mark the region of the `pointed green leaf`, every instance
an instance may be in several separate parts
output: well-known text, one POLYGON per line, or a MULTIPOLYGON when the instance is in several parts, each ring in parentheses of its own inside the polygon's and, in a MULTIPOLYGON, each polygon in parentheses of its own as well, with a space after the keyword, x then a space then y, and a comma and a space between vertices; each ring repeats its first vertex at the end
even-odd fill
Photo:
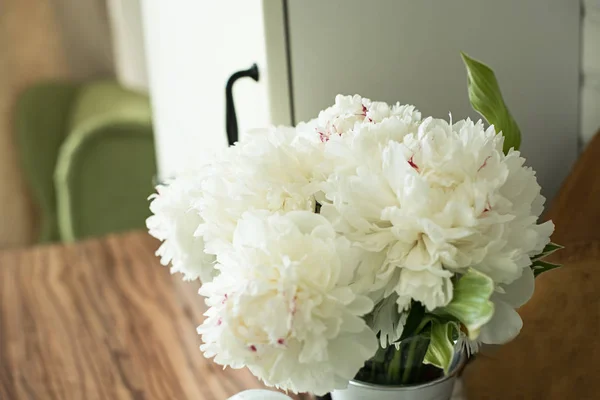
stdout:
POLYGON ((504 143, 504 152, 507 153, 510 148, 519 149, 521 141, 521 135, 520 130, 516 122, 510 113, 505 103, 501 94, 500 88, 494 73, 488 66, 471 58, 464 53, 461 53, 462 57, 467 69, 468 77, 468 89, 469 97, 472 107, 484 117, 489 123, 494 125, 497 133, 502 132, 505 138, 504 143))
POLYGON ((552 253, 556 251, 564 248, 565 247, 556 243, 550 242, 544 247, 543 254, 548 254, 552 253))
POLYGON ((537 255, 532 258, 533 261, 539 260, 546 257, 555 252, 559 250, 564 248, 564 247, 555 243, 550 243, 546 245, 541 253, 537 255))
POLYGON ((538 277, 541 274, 556 268, 559 268, 561 265, 538 260, 534 261, 531 267, 532 268, 534 273, 534 277, 538 277))
POLYGON ((458 327, 455 322, 433 319, 432 321, 430 337, 430 342, 425 356, 424 363, 433 365, 444 370, 444 373, 447 374, 454 356, 454 344, 452 340, 454 334, 458 331, 458 327))
POLYGON ((491 278, 484 274, 473 269, 469 269, 467 273, 462 276, 454 286, 453 299, 449 304, 443 307, 436 309, 434 313, 441 316, 448 315, 453 316, 464 325, 467 330, 469 338, 473 340, 477 338, 481 327, 485 324, 492 318, 494 311, 494 306, 490 298, 494 290, 494 284, 491 278))

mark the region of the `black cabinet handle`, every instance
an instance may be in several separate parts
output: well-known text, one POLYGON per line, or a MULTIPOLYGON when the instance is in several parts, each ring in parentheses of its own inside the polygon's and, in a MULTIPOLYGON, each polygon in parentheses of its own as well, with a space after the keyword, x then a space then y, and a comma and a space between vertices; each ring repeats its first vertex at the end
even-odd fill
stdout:
POLYGON ((259 81, 259 71, 257 65, 253 64, 249 69, 238 71, 231 75, 226 84, 226 128, 228 143, 230 146, 237 142, 239 137, 238 132, 238 127, 233 95, 233 85, 239 78, 250 77, 257 82, 259 81))

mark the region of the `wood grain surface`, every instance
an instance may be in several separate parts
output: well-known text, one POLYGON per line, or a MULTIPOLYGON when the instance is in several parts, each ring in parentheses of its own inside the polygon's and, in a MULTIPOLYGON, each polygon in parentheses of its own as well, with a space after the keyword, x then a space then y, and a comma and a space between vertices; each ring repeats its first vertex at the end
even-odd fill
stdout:
POLYGON ((179 276, 170 276, 167 268, 160 266, 154 254, 157 243, 144 233, 135 233, 65 246, 50 246, 0 253, 0 400, 34 399, 47 400, 118 400, 122 399, 143 400, 223 400, 242 390, 263 387, 247 370, 226 370, 203 357, 199 349, 200 339, 194 330, 203 321, 204 303, 197 293, 198 285, 182 282, 179 276))
POLYGON ((520 335, 513 341, 496 349, 482 353, 464 370, 463 379, 468 400, 491 399, 505 400, 510 399, 577 400, 600 399, 600 241, 570 244, 554 259, 564 263, 563 268, 547 272, 536 279, 536 290, 533 297, 520 311, 524 324, 520 335))

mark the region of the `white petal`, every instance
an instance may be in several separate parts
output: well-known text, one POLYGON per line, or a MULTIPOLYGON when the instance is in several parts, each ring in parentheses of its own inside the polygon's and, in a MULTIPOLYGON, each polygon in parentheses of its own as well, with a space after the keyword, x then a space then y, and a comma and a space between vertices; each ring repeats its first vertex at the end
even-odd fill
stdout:
POLYGON ((505 292, 501 294, 499 293, 495 294, 499 299, 505 302, 515 309, 520 307, 530 300, 534 292, 535 284, 535 280, 533 270, 529 267, 525 267, 520 278, 519 278, 510 284, 501 286, 505 292))
POLYGON ((523 324, 519 315, 509 304, 497 299, 497 295, 495 293, 492 297, 495 306, 493 318, 485 325, 481 329, 478 340, 486 344, 504 344, 514 339, 519 333, 523 324))
POLYGON ((369 329, 365 329, 359 334, 357 334, 352 337, 346 336, 341 337, 334 341, 330 345, 330 359, 333 365, 332 366, 338 374, 345 377, 354 376, 369 358, 373 357, 379 345, 375 333, 369 329))

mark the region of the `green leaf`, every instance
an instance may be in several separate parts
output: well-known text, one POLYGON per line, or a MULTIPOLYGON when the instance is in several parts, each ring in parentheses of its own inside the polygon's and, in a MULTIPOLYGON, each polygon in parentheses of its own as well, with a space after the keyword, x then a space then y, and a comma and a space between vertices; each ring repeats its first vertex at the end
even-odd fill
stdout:
POLYGON ((533 261, 539 260, 546 257, 555 252, 559 250, 564 248, 564 247, 555 243, 550 243, 546 245, 541 253, 533 257, 532 260, 533 261))
POLYGON ((521 141, 521 135, 520 130, 516 122, 510 113, 503 99, 498 82, 492 69, 486 65, 469 57, 465 53, 461 53, 462 57, 467 69, 468 77, 468 91, 470 102, 474 110, 480 113, 489 123, 494 125, 497 133, 502 132, 505 138, 504 143, 504 152, 507 153, 510 148, 519 149, 521 141))
POLYGON ((531 267, 532 268, 534 273, 534 277, 538 277, 541 274, 556 268, 559 268, 561 265, 538 260, 534 261, 531 267))
POLYGON ((421 303, 413 301, 402 333, 400 338, 400 342, 401 341, 407 338, 415 335, 423 328, 422 324, 423 318, 425 314, 425 308, 421 303))
POLYGON ((444 370, 444 373, 447 374, 454 356, 454 344, 452 340, 458 330, 458 325, 454 322, 436 320, 438 319, 433 319, 432 321, 430 337, 430 342, 424 359, 424 363, 433 365, 444 370))
POLYGON ((542 259, 555 252, 563 248, 564 247, 554 243, 548 243, 544 248, 542 252, 532 258, 532 263, 531 267, 534 273, 534 277, 536 277, 543 273, 556 268, 560 267, 562 265, 542 261, 542 259))
POLYGON ((434 314, 442 316, 449 315, 453 316, 464 325, 467 330, 468 335, 471 340, 478 338, 480 328, 492 318, 494 311, 494 306, 490 298, 494 290, 494 284, 491 278, 484 274, 473 269, 469 269, 454 285, 453 300, 447 305, 434 310, 434 314))

